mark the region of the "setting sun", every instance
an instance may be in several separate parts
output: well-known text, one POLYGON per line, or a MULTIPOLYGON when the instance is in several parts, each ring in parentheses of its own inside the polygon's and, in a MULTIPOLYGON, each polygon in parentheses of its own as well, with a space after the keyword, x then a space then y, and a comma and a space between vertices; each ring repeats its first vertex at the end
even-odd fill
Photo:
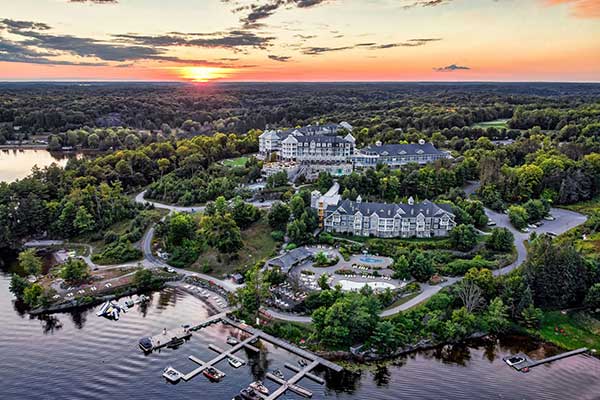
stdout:
POLYGON ((182 78, 188 80, 196 82, 206 82, 214 80, 223 78, 228 76, 230 72, 228 69, 215 67, 184 67, 180 69, 182 78))

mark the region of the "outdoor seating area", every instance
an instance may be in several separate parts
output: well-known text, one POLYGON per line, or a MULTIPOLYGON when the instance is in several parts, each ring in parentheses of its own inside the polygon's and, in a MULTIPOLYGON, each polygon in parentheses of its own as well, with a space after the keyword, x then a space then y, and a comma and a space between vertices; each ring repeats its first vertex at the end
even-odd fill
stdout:
POLYGON ((270 292, 272 295, 271 301, 273 306, 279 308, 283 310, 290 310, 294 308, 299 304, 303 302, 307 297, 308 293, 304 291, 294 291, 290 283, 285 282, 281 284, 271 287, 270 292))

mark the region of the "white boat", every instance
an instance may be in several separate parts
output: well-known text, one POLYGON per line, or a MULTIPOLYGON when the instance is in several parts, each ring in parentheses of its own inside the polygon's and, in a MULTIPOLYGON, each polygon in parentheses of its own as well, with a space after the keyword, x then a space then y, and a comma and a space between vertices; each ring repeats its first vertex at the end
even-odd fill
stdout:
POLYGON ((269 389, 263 385, 262 381, 254 381, 256 382, 252 382, 249 386, 251 388, 262 394, 267 395, 270 393, 269 389))
POLYGON ((100 307, 97 313, 97 316, 103 316, 107 313, 109 308, 111 307, 111 303, 108 301, 107 301, 100 307))
POLYGON ((232 336, 228 336, 226 342, 230 345, 237 345, 239 342, 240 341, 236 338, 232 336))
POLYGON ((177 383, 182 377, 182 374, 178 371, 173 368, 173 367, 170 366, 164 369, 162 376, 169 381, 173 383, 177 383))
POLYGON ((228 362, 231 366, 235 368, 239 368, 245 364, 244 362, 238 359, 235 359, 230 357, 229 359, 228 357, 228 362))

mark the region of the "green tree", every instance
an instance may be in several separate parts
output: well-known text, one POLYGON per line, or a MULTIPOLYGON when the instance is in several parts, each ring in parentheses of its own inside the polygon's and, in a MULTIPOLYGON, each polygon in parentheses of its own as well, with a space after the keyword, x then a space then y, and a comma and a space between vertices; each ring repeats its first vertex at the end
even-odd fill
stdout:
POLYGON ((35 249, 29 249, 19 253, 18 259, 19 265, 27 274, 32 275, 39 275, 42 270, 42 262, 41 258, 37 257, 35 249))
POLYGON ((89 277, 89 268, 85 261, 80 259, 76 259, 70 258, 62 267, 60 271, 60 277, 66 281, 72 283, 79 283, 83 281, 89 277))
POLYGON ((9 288, 10 292, 18 298, 21 299, 23 298, 24 292, 31 284, 24 278, 14 273, 11 277, 9 288))
POLYGON ((329 278, 328 274, 324 273, 319 278, 317 282, 319 286, 323 291, 331 289, 328 283, 328 278, 329 278))
POLYGON ((80 206, 77 211, 73 225, 80 233, 92 231, 95 226, 95 222, 93 217, 87 210, 84 206, 80 206))
POLYGON ((301 244, 308 240, 308 236, 307 227, 303 220, 297 219, 289 223, 287 227, 287 233, 291 241, 297 244, 301 244))
POLYGON ((410 269, 410 265, 408 259, 403 255, 398 256, 392 266, 393 271, 394 269, 394 279, 409 279, 411 274, 410 269))
POLYGON ((533 306, 533 304, 531 304, 521 312, 521 316, 523 320, 525 326, 531 329, 539 328, 540 322, 543 315, 542 310, 533 306))
POLYGON ((518 229, 522 229, 526 227, 529 217, 525 208, 521 206, 512 205, 508 210, 508 214, 510 221, 514 227, 518 229))
POLYGON ((416 280, 420 282, 424 282, 428 281, 435 272, 431 258, 422 252, 418 252, 414 258, 410 266, 410 273, 416 280))
POLYGON ((271 208, 268 214, 268 221, 270 226, 274 229, 280 230, 284 230, 286 226, 289 221, 291 214, 290 208, 285 204, 280 202, 276 202, 271 208))
POLYGON ((241 249, 243 245, 240 229, 229 213, 221 216, 205 216, 200 220, 201 234, 206 240, 208 244, 214 247, 221 253, 234 253, 241 249))
POLYGON ((304 211, 306 206, 304 201, 302 197, 299 195, 294 195, 290 201, 290 209, 294 218, 300 218, 304 211))
POLYGON ((486 323, 489 331, 495 334, 498 334, 506 332, 510 326, 510 322, 508 318, 508 308, 504 304, 500 298, 494 298, 490 303, 484 316, 485 323, 486 323))
POLYGON ((486 239, 486 244, 488 248, 494 251, 503 252, 508 252, 512 250, 514 242, 514 236, 510 230, 506 228, 494 228, 491 233, 486 239))
POLYGON ((585 260, 579 252, 570 244, 555 244, 549 235, 540 235, 531 242, 527 259, 524 265, 524 274, 532 292, 535 305, 544 308, 566 308, 576 306, 581 304, 585 296, 587 288, 588 272, 585 260))
POLYGON ((140 289, 144 290, 153 287, 153 275, 151 271, 147 269, 142 269, 137 270, 134 275, 133 280, 133 284, 140 289))
POLYGON ((383 320, 378 322, 376 327, 370 339, 371 344, 377 353, 383 355, 392 355, 402 343, 402 338, 400 333, 396 326, 390 320, 383 320))
POLYGON ((24 289, 23 295, 23 299, 25 303, 29 305, 30 307, 34 307, 38 305, 40 299, 43 293, 43 289, 41 285, 35 283, 24 289))
POLYGON ((475 229, 473 225, 468 225, 460 224, 450 231, 450 240, 454 248, 455 248, 461 251, 469 251, 473 249, 477 243, 477 234, 475 229))
POLYGON ((269 295, 269 284, 261 270, 261 266, 257 264, 245 273, 245 286, 239 289, 236 294, 236 298, 241 307, 241 312, 252 317, 252 319, 256 318, 258 315, 262 305, 269 295))
POLYGON ((600 283, 596 283, 588 289, 585 299, 585 302, 584 302, 586 306, 593 310, 598 309, 600 308, 600 283))

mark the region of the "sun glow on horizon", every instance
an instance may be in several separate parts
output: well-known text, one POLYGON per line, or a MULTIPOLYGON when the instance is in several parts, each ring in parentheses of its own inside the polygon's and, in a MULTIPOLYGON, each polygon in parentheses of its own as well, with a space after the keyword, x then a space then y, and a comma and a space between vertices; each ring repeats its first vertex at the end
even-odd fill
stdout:
POLYGON ((232 70, 224 68, 214 67, 206 67, 189 66, 180 68, 180 78, 194 82, 207 82, 224 78, 228 77, 232 72, 232 70))

